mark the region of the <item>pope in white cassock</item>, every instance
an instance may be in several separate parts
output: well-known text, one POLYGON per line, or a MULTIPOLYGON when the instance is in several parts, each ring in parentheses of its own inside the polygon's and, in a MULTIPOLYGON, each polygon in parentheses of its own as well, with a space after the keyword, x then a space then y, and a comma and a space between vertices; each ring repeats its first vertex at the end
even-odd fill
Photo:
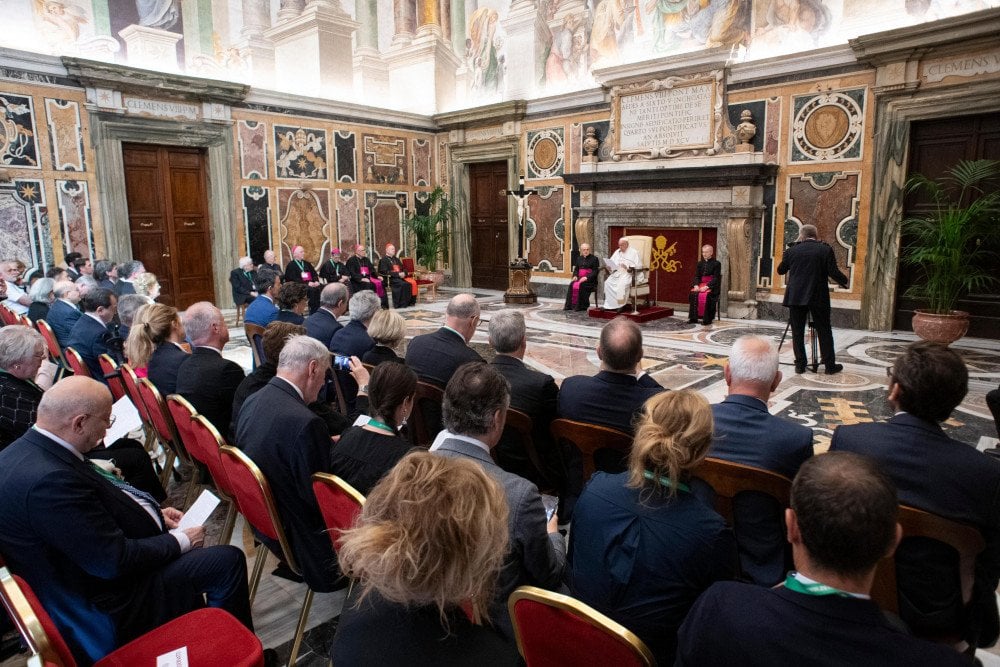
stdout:
MULTIPOLYGON (((604 301, 603 308, 609 310, 618 309, 624 307, 628 301, 629 291, 632 284, 632 276, 628 269, 639 267, 640 261, 637 251, 629 246, 628 241, 624 238, 619 241, 619 246, 610 259, 613 263, 617 265, 617 269, 608 276, 604 283, 604 301)), ((641 278, 637 275, 637 281, 641 278)))

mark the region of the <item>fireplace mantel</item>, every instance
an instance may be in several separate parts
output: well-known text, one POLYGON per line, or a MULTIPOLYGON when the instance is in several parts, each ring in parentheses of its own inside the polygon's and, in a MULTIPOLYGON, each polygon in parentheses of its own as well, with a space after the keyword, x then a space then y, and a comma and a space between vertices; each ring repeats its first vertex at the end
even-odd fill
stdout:
POLYGON ((599 171, 563 174, 563 178, 565 182, 574 186, 579 190, 599 190, 603 189, 626 190, 657 190, 678 188, 703 187, 762 186, 777 173, 778 164, 732 164, 726 165, 677 168, 665 168, 599 171))

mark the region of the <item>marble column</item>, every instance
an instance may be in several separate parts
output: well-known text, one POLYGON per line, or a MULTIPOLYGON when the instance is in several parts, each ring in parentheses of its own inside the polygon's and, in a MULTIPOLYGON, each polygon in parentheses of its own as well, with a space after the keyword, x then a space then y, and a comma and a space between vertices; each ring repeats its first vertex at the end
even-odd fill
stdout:
POLYGON ((356 46, 359 53, 363 51, 377 52, 379 48, 378 37, 378 11, 377 2, 370 0, 355 0, 355 18, 359 25, 356 35, 356 46))
POLYGON ((249 38, 260 37, 264 31, 270 27, 270 4, 268 0, 242 0, 242 6, 243 26, 241 32, 241 38, 249 38))
POLYGON ((394 34, 393 43, 408 43, 412 38, 416 29, 416 0, 394 0, 394 34))
POLYGON ((461 57, 465 54, 466 29, 465 0, 451 0, 450 24, 451 26, 451 39, 454 50, 461 57))
POLYGON ((545 63, 536 46, 536 35, 548 29, 542 15, 531 1, 516 0, 512 4, 506 18, 501 21, 507 36, 506 49, 507 58, 505 84, 506 88, 505 95, 506 99, 525 99, 533 97, 544 72, 545 63))
POLYGON ((441 34, 441 16, 440 7, 437 0, 417 0, 418 19, 417 28, 418 34, 426 33, 441 34))
POLYGON ((296 18, 301 14, 305 6, 305 0, 280 0, 280 4, 277 16, 278 21, 281 22, 296 18))

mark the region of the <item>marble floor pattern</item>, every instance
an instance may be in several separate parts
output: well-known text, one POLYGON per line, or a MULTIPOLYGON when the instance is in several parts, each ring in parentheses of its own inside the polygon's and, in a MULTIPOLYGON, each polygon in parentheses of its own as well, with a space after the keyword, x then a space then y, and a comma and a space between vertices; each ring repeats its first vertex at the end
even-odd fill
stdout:
MULTIPOLYGON (((839 375, 794 374, 790 338, 783 346, 780 359, 785 376, 769 403, 771 412, 811 428, 815 435, 814 445, 817 452, 826 451, 835 426, 889 418, 891 412, 886 400, 886 370, 904 347, 917 338, 911 333, 834 329, 838 361, 846 367, 839 375)), ((643 325, 645 370, 669 389, 695 389, 712 402, 722 401, 726 394, 723 370, 731 343, 742 334, 755 333, 781 340, 785 324, 771 321, 722 319, 710 327, 688 324, 684 313, 643 325)), ((552 375, 558 383, 570 375, 596 373, 599 367, 595 349, 602 322, 581 313, 562 311, 562 301, 541 298, 538 304, 514 307, 523 311, 528 329, 527 365, 552 375)), ((970 393, 943 427, 951 436, 982 449, 998 445, 997 434, 985 401, 985 393, 1000 384, 1000 345, 997 341, 965 338, 953 347, 961 353, 970 371, 970 393)), ((253 607, 256 630, 266 648, 276 648, 286 662, 306 587, 271 575, 277 560, 270 556, 253 607)), ((337 620, 347 591, 315 595, 298 665, 325 665, 337 620)), ((447 301, 457 290, 441 288, 437 298, 400 311, 406 318, 408 337, 432 331, 441 326, 447 301)), ((474 290, 482 309, 481 323, 471 343, 488 361, 492 356, 487 333, 491 314, 505 307, 501 292, 474 290)), ((234 312, 230 312, 231 339, 223 354, 248 370, 251 366, 251 353, 241 327, 234 326, 234 312)), ((240 516, 231 543, 243 548, 248 555, 248 570, 253 568, 252 538, 240 516)), ((217 543, 226 506, 223 502, 209 521, 207 544, 217 543)), ((977 652, 984 665, 1000 666, 1000 649, 977 652)), ((183 501, 183 488, 175 482, 170 489, 171 500, 183 501)), ((2 663, 1 667, 24 664, 16 658, 2 663)))

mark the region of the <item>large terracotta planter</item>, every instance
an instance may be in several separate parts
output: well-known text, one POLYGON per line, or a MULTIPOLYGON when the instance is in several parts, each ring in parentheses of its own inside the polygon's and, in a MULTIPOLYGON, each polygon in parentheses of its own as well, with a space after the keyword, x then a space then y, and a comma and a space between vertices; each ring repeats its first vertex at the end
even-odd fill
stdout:
POLYGON ((912 319, 912 329, 923 340, 949 345, 965 335, 969 327, 969 313, 964 311, 952 311, 948 314, 939 314, 917 309, 912 319))

